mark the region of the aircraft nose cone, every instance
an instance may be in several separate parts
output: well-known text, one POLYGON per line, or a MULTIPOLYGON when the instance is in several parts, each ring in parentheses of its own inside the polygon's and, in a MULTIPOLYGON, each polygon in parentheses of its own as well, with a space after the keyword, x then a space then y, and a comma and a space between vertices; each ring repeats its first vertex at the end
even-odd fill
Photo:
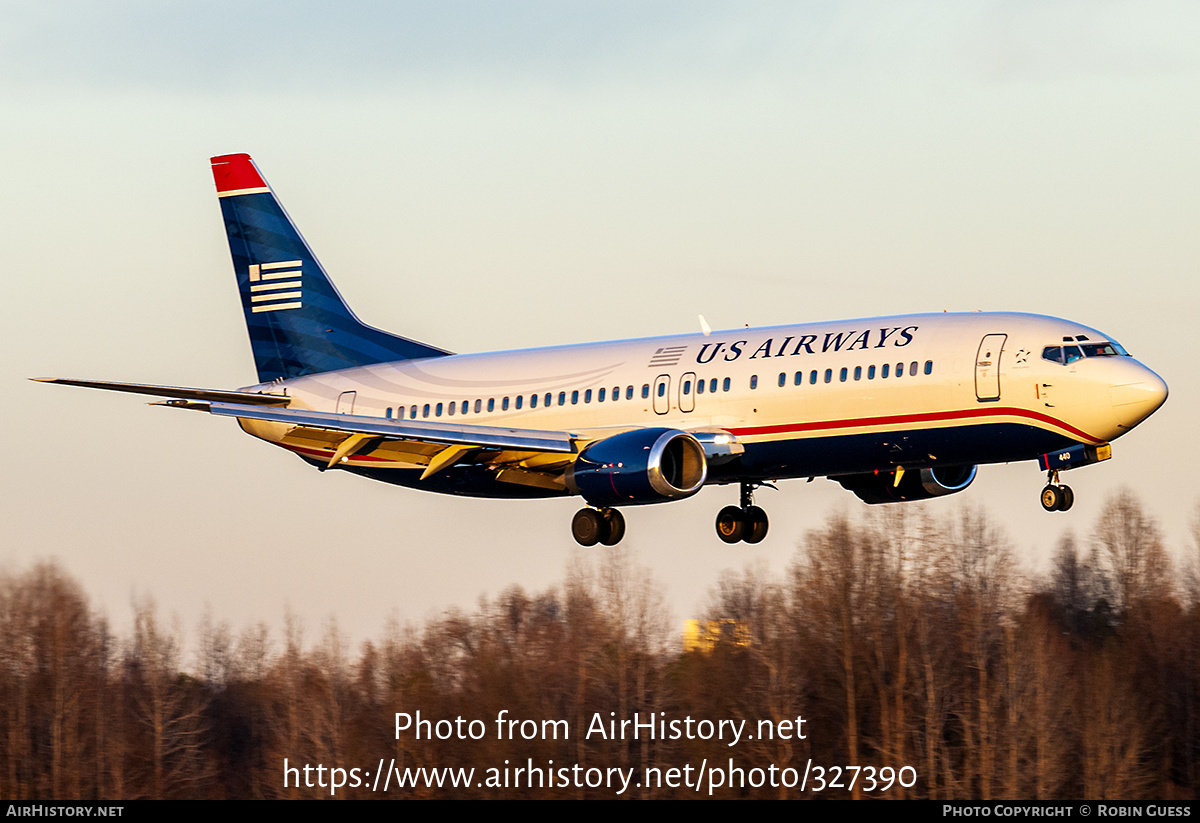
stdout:
POLYGON ((1110 397, 1119 425, 1125 428, 1132 428, 1158 409, 1168 397, 1168 387, 1161 377, 1149 369, 1134 361, 1120 363, 1120 368, 1113 369, 1110 397))

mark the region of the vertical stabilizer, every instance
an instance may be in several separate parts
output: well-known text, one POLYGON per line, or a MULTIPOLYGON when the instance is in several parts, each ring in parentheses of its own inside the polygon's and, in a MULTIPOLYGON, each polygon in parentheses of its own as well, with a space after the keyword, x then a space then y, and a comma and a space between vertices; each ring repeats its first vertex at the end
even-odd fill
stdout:
POLYGON ((259 381, 263 382, 382 362, 441 356, 449 353, 363 324, 348 307, 247 153, 212 157, 212 168, 235 270, 259 381))

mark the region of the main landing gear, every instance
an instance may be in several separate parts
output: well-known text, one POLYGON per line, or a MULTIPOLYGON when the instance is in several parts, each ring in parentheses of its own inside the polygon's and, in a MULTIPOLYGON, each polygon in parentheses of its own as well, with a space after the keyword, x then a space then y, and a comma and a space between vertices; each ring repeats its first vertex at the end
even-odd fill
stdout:
POLYGON ((768 518, 766 512, 752 503, 753 491, 757 484, 741 482, 741 506, 727 506, 718 513, 715 525, 718 536, 725 543, 732 544, 742 541, 751 544, 760 543, 765 537, 768 530, 768 518))
POLYGON ((572 535, 581 546, 592 546, 598 543, 609 546, 615 545, 621 541, 625 532, 625 521, 622 514, 616 509, 601 509, 585 508, 577 512, 572 521, 572 535))
POLYGON ((1059 473, 1056 469, 1048 472, 1047 486, 1041 492, 1041 504, 1046 511, 1067 511, 1072 507, 1074 500, 1074 494, 1069 486, 1059 484, 1059 473))

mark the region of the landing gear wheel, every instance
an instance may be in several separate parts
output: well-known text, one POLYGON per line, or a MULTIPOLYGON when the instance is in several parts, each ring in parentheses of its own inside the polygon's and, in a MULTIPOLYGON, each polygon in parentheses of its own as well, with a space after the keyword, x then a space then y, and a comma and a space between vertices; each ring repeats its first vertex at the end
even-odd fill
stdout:
POLYGON ((734 544, 741 540, 745 531, 745 526, 743 510, 735 506, 727 506, 719 512, 715 523, 717 534, 722 541, 728 544, 734 544))
POLYGON ((749 506, 743 513, 745 528, 743 539, 747 544, 757 544, 765 538, 768 530, 768 517, 764 510, 756 506, 749 506))
POLYGON ((1058 511, 1066 512, 1072 507, 1074 500, 1074 494, 1070 487, 1064 485, 1059 487, 1060 499, 1058 506, 1058 511))
POLYGON ((1060 510, 1064 497, 1061 492, 1061 487, 1052 485, 1048 485, 1041 491, 1041 503, 1046 512, 1060 510))
POLYGON ((582 546, 589 547, 599 542, 606 531, 603 516, 599 511, 585 507, 576 513, 572 522, 572 534, 575 540, 582 546))
POLYGON ((617 509, 607 509, 602 512, 603 522, 603 532, 600 538, 602 544, 608 546, 614 546, 622 540, 626 529, 624 517, 617 509))

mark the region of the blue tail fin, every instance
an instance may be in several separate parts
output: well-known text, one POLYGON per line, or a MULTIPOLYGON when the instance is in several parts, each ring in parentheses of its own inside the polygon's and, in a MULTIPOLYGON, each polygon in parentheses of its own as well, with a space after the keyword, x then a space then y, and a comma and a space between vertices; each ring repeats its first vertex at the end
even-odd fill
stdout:
POLYGON ((345 303, 312 252, 246 153, 212 157, 212 167, 260 383, 381 362, 441 356, 448 352, 370 327, 359 321, 345 303))

